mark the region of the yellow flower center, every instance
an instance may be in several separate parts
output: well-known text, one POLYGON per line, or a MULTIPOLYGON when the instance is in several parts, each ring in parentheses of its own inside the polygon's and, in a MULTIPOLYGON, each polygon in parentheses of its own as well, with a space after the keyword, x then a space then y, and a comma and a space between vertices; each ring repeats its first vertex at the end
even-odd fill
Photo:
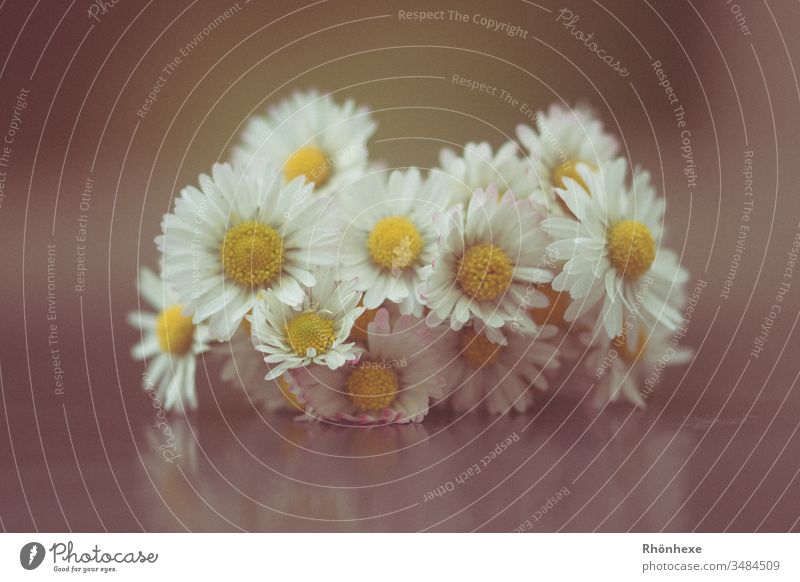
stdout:
POLYGON ((546 307, 538 308, 534 307, 529 310, 529 314, 537 325, 542 326, 547 324, 559 326, 566 326, 564 315, 570 303, 569 293, 555 291, 550 284, 537 284, 536 288, 547 296, 551 303, 546 307))
POLYGON ((221 256, 224 272, 227 277, 240 284, 249 287, 264 286, 271 282, 281 271, 284 251, 283 240, 276 230, 269 226, 258 221, 245 221, 231 228, 227 231, 222 245, 221 256))
POLYGON ((511 260, 501 248, 491 244, 480 244, 468 248, 458 263, 456 279, 464 292, 477 300, 492 300, 502 295, 508 288, 512 280, 513 268, 511 260))
POLYGON ((498 359, 503 346, 492 342, 484 334, 477 334, 470 328, 465 328, 460 334, 460 341, 462 349, 462 354, 472 368, 477 369, 487 365, 494 364, 498 359))
POLYGON ((287 381, 281 376, 276 380, 279 390, 283 396, 289 403, 292 407, 296 408, 301 411, 303 411, 305 407, 304 407, 293 393, 289 390, 289 386, 287 381))
POLYGON ((368 326, 374 319, 377 313, 378 309, 366 309, 356 320, 351 330, 349 339, 366 343, 368 336, 368 326))
POLYGON ((190 351, 193 342, 195 327, 192 321, 192 317, 183 315, 183 306, 179 305, 175 305, 167 308, 159 314, 156 323, 156 334, 162 351, 174 355, 183 355, 190 351))
POLYGON ((607 248, 609 260, 619 274, 627 277, 636 278, 641 276, 649 270, 655 258, 656 249, 653 237, 648 227, 640 222, 631 220, 624 220, 611 227, 607 234, 607 248))
POLYGON ((376 264, 386 269, 403 269, 411 265, 418 257, 423 245, 422 237, 412 222, 404 216, 393 216, 384 218, 377 222, 368 238, 368 247, 373 260, 376 264))
POLYGON ((399 383, 396 373, 389 368, 377 366, 377 363, 364 362, 351 373, 347 380, 346 389, 351 400, 361 411, 372 411, 384 409, 392 403, 397 396, 399 383))
POLYGON ((591 162, 587 162, 582 160, 567 160, 554 168, 552 172, 551 181, 554 186, 561 189, 566 189, 564 178, 570 178, 576 182, 589 194, 589 188, 577 169, 579 164, 584 164, 596 171, 596 165, 591 162))
POLYGON ((317 188, 326 183, 330 176, 332 168, 332 163, 322 150, 314 146, 307 146, 297 150, 286 160, 283 170, 285 180, 288 182, 299 176, 304 176, 307 181, 314 183, 317 188))
POLYGON ((624 361, 630 364, 634 364, 644 353, 646 346, 646 335, 645 330, 640 330, 637 345, 635 350, 631 350, 628 345, 627 332, 623 331, 622 335, 616 337, 612 340, 612 344, 624 361))
POLYGON ((291 347, 298 356, 305 357, 312 348, 316 354, 322 354, 328 351, 334 343, 335 335, 333 321, 314 312, 308 312, 299 315, 291 320, 285 327, 288 340, 291 347))

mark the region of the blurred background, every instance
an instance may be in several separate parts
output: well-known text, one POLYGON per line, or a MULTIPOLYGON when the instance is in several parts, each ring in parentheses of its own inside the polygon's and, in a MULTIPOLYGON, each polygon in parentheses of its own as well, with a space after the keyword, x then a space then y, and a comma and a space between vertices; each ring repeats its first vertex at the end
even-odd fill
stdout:
POLYGON ((549 0, 364 2, 337 0, 309 2, 226 0, 29 2, 13 0, 0 4, 0 201, 0 388, 0 525, 6 531, 363 530, 512 531, 528 519, 533 531, 783 531, 800 529, 800 457, 798 376, 800 279, 790 252, 799 231, 800 90, 794 63, 800 55, 800 6, 795 2, 577 1, 561 4, 549 0), (199 368, 201 411, 187 420, 169 418, 181 454, 175 463, 164 461, 152 403, 140 389, 142 366, 128 355, 139 334, 124 319, 137 305, 135 279, 140 266, 158 267, 154 238, 178 191, 227 155, 246 117, 300 89, 315 88, 371 106, 379 125, 369 153, 390 167, 435 166, 441 146, 486 140, 497 146, 513 137, 516 124, 530 122, 523 104, 536 112, 553 102, 589 104, 621 140, 630 163, 648 168, 667 201, 667 241, 691 273, 689 288, 706 283, 683 343, 698 350, 691 365, 667 370, 644 412, 617 405, 600 413, 568 399, 542 399, 531 416, 430 418, 421 426, 352 429, 299 425, 288 416, 259 414, 236 389, 220 384, 212 360, 199 368), (449 482, 515 432, 521 438, 479 476, 428 502, 425 494, 449 482), (566 15, 627 69, 625 77, 607 66, 564 26, 566 15), (488 84, 512 94, 517 104, 452 83, 453 74, 488 84), (763 352, 753 357, 754 339, 779 303, 763 352), (515 37, 480 26, 481 15, 520 28, 515 37), (445 10, 445 20, 409 21, 401 12, 445 10), (671 105, 656 69, 664 69, 678 102, 671 105), (162 87, 147 111, 142 107, 160 76, 162 87), (752 164, 752 197, 746 193, 746 164, 752 164), (677 106, 683 107, 685 127, 677 127, 677 106), (558 503, 540 511, 560 491, 558 503), (687 181, 687 163, 697 176, 687 181))

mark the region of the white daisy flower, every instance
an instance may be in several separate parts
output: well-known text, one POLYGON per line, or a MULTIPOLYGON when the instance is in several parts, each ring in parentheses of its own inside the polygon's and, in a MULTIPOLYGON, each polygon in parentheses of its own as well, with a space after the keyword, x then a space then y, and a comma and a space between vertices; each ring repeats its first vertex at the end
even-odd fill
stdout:
POLYGON ((645 407, 646 399, 658 383, 665 367, 685 364, 693 358, 693 350, 680 346, 672 331, 658 325, 650 335, 645 329, 639 330, 635 348, 625 332, 614 339, 604 337, 597 349, 586 360, 587 369, 592 370, 597 378, 594 394, 594 403, 598 408, 609 402, 615 402, 622 398, 641 409, 645 407))
POLYGON ((440 153, 440 168, 431 170, 432 177, 441 183, 441 189, 451 195, 455 203, 467 204, 477 189, 486 190, 493 183, 502 194, 510 190, 517 198, 533 196, 542 197, 538 194, 539 186, 534 169, 521 157, 519 148, 515 142, 507 142, 495 152, 488 142, 475 143, 471 142, 465 145, 462 157, 450 148, 443 148, 440 153))
POLYGON ((335 225, 330 221, 329 198, 312 196, 312 186, 299 177, 283 187, 276 170, 265 167, 260 174, 238 172, 227 164, 214 164, 211 177, 200 175, 200 190, 192 186, 186 187, 176 201, 174 212, 165 216, 162 225, 163 234, 155 239, 162 254, 163 277, 177 293, 196 323, 209 319, 211 333, 219 339, 228 339, 239 326, 245 314, 251 310, 259 289, 272 289, 283 302, 293 306, 301 303, 305 295, 300 285, 312 286, 315 282, 311 269, 318 265, 333 265, 335 258, 332 251, 336 238, 335 225))
POLYGON ((300 175, 315 185, 315 192, 322 195, 335 193, 342 187, 360 178, 367 170, 368 158, 366 144, 377 128, 366 108, 357 106, 350 100, 339 106, 330 95, 322 95, 313 90, 296 93, 270 110, 266 116, 253 116, 242 131, 242 143, 233 152, 234 162, 258 172, 263 165, 270 164, 279 167, 287 184, 300 175))
POLYGON ((394 171, 387 178, 385 174, 370 176, 343 190, 338 200, 343 222, 341 229, 343 233, 339 256, 339 277, 345 279, 357 279, 357 288, 365 292, 364 305, 369 309, 375 309, 387 300, 398 304, 402 314, 422 315, 422 308, 415 291, 421 280, 421 269, 433 260, 438 236, 433 223, 433 215, 446 211, 449 206, 449 197, 430 180, 423 180, 419 170, 413 168, 406 171, 394 171))
POLYGON ((251 324, 245 318, 229 342, 219 343, 212 347, 212 352, 223 360, 220 370, 220 379, 231 386, 243 391, 248 400, 255 406, 271 411, 284 410, 295 412, 302 412, 304 407, 297 400, 290 390, 291 379, 288 374, 266 382, 264 378, 267 369, 262 356, 255 348, 251 336, 251 324))
POLYGON ((555 192, 555 188, 565 188, 564 178, 567 177, 580 182, 581 178, 576 169, 579 164, 586 164, 595 169, 616 158, 619 148, 617 139, 604 131, 602 122, 588 108, 580 106, 570 109, 558 104, 552 104, 547 112, 538 112, 535 117, 536 123, 535 129, 523 124, 517 125, 517 135, 521 143, 529 152, 528 163, 533 166, 535 179, 546 196, 549 213, 565 214, 565 210, 555 192), (551 202, 560 202, 552 206, 551 202))
POLYGON ((517 200, 508 195, 499 196, 493 186, 488 191, 476 190, 466 212, 460 204, 446 214, 436 217, 435 222, 441 233, 435 258, 422 272, 423 283, 419 287, 420 298, 430 309, 426 319, 430 326, 434 327, 448 320, 452 329, 459 330, 473 317, 486 324, 488 333, 498 342, 502 336, 498 331, 508 321, 523 331, 535 332, 535 326, 526 313, 526 309, 548 306, 547 297, 535 286, 552 280, 545 253, 547 238, 539 226, 541 218, 538 207, 531 199, 517 200))
POLYGON ((570 321, 602 302, 602 306, 598 313, 597 326, 603 326, 610 339, 621 335, 626 320, 641 320, 650 328, 661 322, 669 329, 675 329, 680 322, 681 315, 669 299, 670 293, 678 293, 688 277, 686 271, 681 268, 674 253, 656 245, 660 238, 665 201, 657 198, 648 173, 636 171, 631 189, 626 186, 626 161, 619 159, 594 172, 586 165, 578 165, 578 171, 588 191, 577 181, 566 178, 566 189, 557 189, 558 194, 576 218, 552 218, 543 222, 543 227, 554 239, 548 248, 554 256, 566 261, 561 272, 553 279, 552 286, 555 291, 568 291, 573 300, 565 312, 565 320, 570 321))
POLYGON ((139 277, 138 286, 140 294, 158 313, 149 313, 138 311, 129 312, 127 321, 142 332, 142 339, 132 350, 133 359, 147 361, 147 368, 143 380, 143 388, 155 390, 166 411, 177 409, 183 411, 197 407, 195 376, 197 355, 207 350, 207 328, 203 325, 194 325, 191 316, 184 315, 184 309, 175 296, 151 270, 143 268, 139 277))
POLYGON ((356 361, 361 350, 348 340, 355 321, 366 309, 359 305, 362 295, 356 291, 354 281, 336 282, 333 268, 315 271, 316 286, 306 288, 302 304, 294 308, 287 305, 271 290, 261 294, 258 299, 251 319, 255 349, 265 354, 264 360, 271 368, 265 379, 272 380, 292 369, 313 364, 324 365, 333 371, 349 362, 356 361))
POLYGON ((510 411, 525 412, 534 402, 532 387, 542 390, 548 389, 549 385, 543 370, 553 370, 559 368, 556 340, 558 333, 557 327, 549 325, 540 329, 534 338, 515 333, 511 334, 500 343, 495 343, 483 333, 486 329, 466 327, 457 332, 448 332, 450 362, 445 371, 450 384, 448 400, 457 412, 473 412, 483 407, 491 414, 502 414, 510 411))
POLYGON ((444 397, 445 380, 441 375, 439 351, 428 349, 432 336, 419 319, 402 315, 392 328, 389 324, 389 313, 381 308, 368 328, 368 347, 358 363, 333 370, 318 366, 300 369, 294 372, 300 392, 307 404, 307 413, 314 418, 363 424, 420 422, 428 412, 430 403, 444 397))

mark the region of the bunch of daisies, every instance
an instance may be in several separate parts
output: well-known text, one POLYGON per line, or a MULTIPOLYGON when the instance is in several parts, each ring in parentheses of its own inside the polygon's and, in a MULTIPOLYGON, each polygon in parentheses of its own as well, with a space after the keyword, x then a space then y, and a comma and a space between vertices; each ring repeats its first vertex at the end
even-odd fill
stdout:
POLYGON ((653 190, 649 173, 636 168, 631 175, 614 139, 588 109, 554 106, 537 114, 535 126, 519 125, 517 138, 495 150, 488 142, 468 143, 462 151, 442 150, 439 166, 424 172, 414 167, 389 171, 369 159, 367 145, 377 127, 368 109, 313 92, 299 93, 247 123, 229 163, 218 164, 179 194, 155 241, 161 254, 160 277, 144 268, 139 279, 140 294, 157 312, 134 311, 129 318, 143 336, 132 355, 147 362, 145 387, 156 392, 166 408, 184 411, 197 406, 195 375, 199 354, 219 359, 220 379, 244 390, 252 402, 271 410, 286 409, 313 419, 358 424, 420 422, 433 407, 496 414, 527 411, 537 390, 547 390, 551 384, 578 386, 599 405, 622 398, 643 407, 643 381, 658 365, 682 363, 690 354, 677 346, 674 335, 681 322, 687 276, 673 252, 662 247, 664 201, 653 190))

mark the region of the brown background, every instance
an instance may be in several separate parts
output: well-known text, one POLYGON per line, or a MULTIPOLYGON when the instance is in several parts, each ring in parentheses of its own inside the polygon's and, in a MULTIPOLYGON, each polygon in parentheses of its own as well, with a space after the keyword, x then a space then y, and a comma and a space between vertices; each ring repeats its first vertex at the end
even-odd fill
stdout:
POLYGON ((793 61, 800 55, 800 6, 793 1, 739 3, 752 35, 743 36, 727 2, 520 2, 243 2, 240 10, 198 44, 169 79, 145 120, 135 115, 165 65, 207 25, 232 5, 232 1, 118 2, 97 23, 88 17, 89 2, 15 1, 1 6, 0 134, 5 133, 20 88, 31 90, 13 150, 0 215, 2 413, 0 420, 0 519, 5 530, 419 530, 513 530, 565 485, 571 493, 534 526, 536 530, 797 530, 800 509, 797 372, 799 281, 796 277, 760 358, 749 358, 754 337, 773 302, 800 219, 797 184, 800 149, 800 93, 793 61), (127 356, 138 334, 123 319, 136 304, 134 281, 140 265, 158 266, 153 240, 175 193, 225 155, 246 115, 299 89, 315 87, 371 105, 380 124, 370 153, 392 166, 434 166, 440 146, 484 139, 498 145, 510 137, 522 114, 492 96, 472 93, 449 82, 454 73, 499 86, 539 110, 554 101, 590 103, 623 141, 625 156, 650 169, 667 199, 668 244, 679 251, 693 281, 708 281, 685 343, 700 348, 692 365, 669 371, 643 414, 620 405, 600 414, 566 398, 542 401, 532 418, 430 418, 423 426, 357 430, 297 426, 284 416, 259 416, 234 390, 200 378, 202 413, 172 426, 181 436, 182 460, 171 466, 158 453, 151 406, 139 387, 141 368, 127 356), (660 59, 687 113, 699 181, 692 197, 686 190, 678 131, 649 63, 660 59), (464 22, 400 22, 397 11, 425 8, 478 13, 527 28, 527 41, 464 22), (749 233, 729 300, 719 298, 735 249, 743 201, 744 150, 754 151, 755 201, 749 233), (57 323, 65 377, 64 395, 56 395, 47 339, 47 244, 55 244, 57 323), (515 430, 522 438, 485 473, 433 502, 421 503, 426 492, 454 478, 515 430), (578 26, 629 67, 630 77, 619 78, 554 21, 562 6, 581 16, 578 26), (79 202, 88 175, 94 182, 88 226, 86 289, 75 292, 79 202))

